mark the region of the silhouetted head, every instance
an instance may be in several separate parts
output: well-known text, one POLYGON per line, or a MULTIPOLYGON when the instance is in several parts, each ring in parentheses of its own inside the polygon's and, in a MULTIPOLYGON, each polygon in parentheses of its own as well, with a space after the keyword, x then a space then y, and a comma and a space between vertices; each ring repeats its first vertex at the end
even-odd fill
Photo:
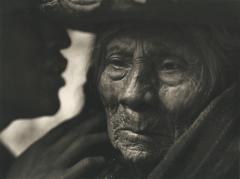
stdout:
POLYGON ((52 21, 47 17, 41 15, 37 12, 30 12, 9 13, 4 16, 4 21, 2 25, 1 34, 2 47, 0 63, 1 63, 0 88, 0 96, 1 116, 10 121, 15 118, 27 118, 53 114, 59 109, 59 105, 58 91, 65 83, 61 75, 66 66, 66 59, 61 55, 60 50, 69 46, 69 39, 63 27, 52 21))

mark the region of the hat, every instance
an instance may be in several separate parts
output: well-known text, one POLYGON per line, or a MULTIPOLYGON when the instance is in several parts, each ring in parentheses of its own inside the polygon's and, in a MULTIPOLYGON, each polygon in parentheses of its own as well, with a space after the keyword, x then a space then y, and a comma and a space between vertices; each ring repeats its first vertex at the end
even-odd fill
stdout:
POLYGON ((164 21, 177 22, 200 23, 229 24, 233 24, 235 25, 240 23, 240 0, 0 0, 0 13, 15 13, 19 11, 29 11, 36 8, 55 17, 68 25, 68 26, 82 30, 93 31, 98 26, 104 23, 108 23, 114 21, 164 21))
POLYGON ((240 23, 240 0, 43 0, 42 7, 43 10, 62 20, 69 25, 75 28, 82 29, 86 29, 89 27, 93 28, 100 24, 115 21, 144 21, 142 20, 151 21, 164 21, 177 22, 200 23, 229 24, 236 24, 240 23))
POLYGON ((39 9, 40 3, 40 1, 38 0, 0 0, 0 11, 1 15, 11 14, 13 13, 17 13, 25 11, 30 11, 34 9, 39 9))

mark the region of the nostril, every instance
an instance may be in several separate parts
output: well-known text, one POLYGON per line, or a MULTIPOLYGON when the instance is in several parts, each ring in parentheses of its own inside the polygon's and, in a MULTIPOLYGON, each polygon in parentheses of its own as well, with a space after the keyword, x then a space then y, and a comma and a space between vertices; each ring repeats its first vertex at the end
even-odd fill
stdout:
POLYGON ((122 104, 124 106, 134 107, 135 106, 139 103, 139 100, 137 96, 131 93, 131 94, 128 93, 127 95, 125 92, 125 94, 121 96, 119 100, 120 104, 122 104))
POLYGON ((149 91, 145 93, 144 97, 144 101, 146 101, 146 103, 151 103, 151 101, 152 101, 154 96, 153 95, 150 91, 149 91))
POLYGON ((156 107, 158 103, 158 99, 153 90, 149 89, 144 92, 143 91, 138 93, 131 93, 125 94, 125 95, 121 97, 119 101, 122 105, 132 109, 132 110, 139 111, 146 110, 153 107, 156 107))
POLYGON ((140 95, 142 94, 136 95, 130 95, 130 94, 127 96, 123 96, 125 97, 121 98, 119 102, 124 106, 129 108, 135 111, 141 111, 147 109, 149 106, 150 102, 148 102, 148 101, 153 98, 151 98, 152 95, 148 93, 145 95, 140 95))
POLYGON ((134 111, 143 111, 149 108, 148 104, 144 103, 144 101, 132 101, 127 103, 124 105, 134 111))

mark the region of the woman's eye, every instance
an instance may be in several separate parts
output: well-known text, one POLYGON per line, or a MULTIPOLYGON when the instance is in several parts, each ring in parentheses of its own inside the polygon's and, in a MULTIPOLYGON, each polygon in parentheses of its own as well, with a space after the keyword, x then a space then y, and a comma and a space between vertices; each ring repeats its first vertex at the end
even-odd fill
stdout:
POLYGON ((108 61, 108 65, 110 65, 116 70, 120 70, 128 67, 128 63, 121 57, 117 56, 113 56, 109 58, 108 61))
POLYGON ((110 63, 114 69, 120 69, 125 67, 125 65, 122 61, 118 60, 112 60, 110 63))
POLYGON ((161 72, 162 71, 169 72, 182 71, 184 68, 184 64, 183 64, 174 58, 172 59, 167 59, 163 61, 160 67, 161 72))
POLYGON ((186 68, 186 62, 182 60, 177 57, 168 57, 170 58, 165 58, 160 65, 159 74, 160 79, 170 85, 175 85, 181 83, 182 79, 183 80, 186 68))
POLYGON ((126 74, 129 68, 129 64, 127 60, 120 56, 121 57, 117 56, 112 56, 107 59, 106 71, 110 77, 111 78, 114 80, 121 80, 126 74))
POLYGON ((168 63, 164 63, 162 67, 163 70, 176 70, 180 68, 180 65, 172 62, 166 62, 168 63))

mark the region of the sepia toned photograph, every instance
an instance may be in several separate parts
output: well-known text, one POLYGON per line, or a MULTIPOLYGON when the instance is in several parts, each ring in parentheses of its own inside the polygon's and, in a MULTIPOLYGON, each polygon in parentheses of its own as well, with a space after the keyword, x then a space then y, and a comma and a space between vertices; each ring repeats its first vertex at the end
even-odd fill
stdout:
POLYGON ((0 179, 240 179, 240 10, 240 0, 0 0, 0 179))

